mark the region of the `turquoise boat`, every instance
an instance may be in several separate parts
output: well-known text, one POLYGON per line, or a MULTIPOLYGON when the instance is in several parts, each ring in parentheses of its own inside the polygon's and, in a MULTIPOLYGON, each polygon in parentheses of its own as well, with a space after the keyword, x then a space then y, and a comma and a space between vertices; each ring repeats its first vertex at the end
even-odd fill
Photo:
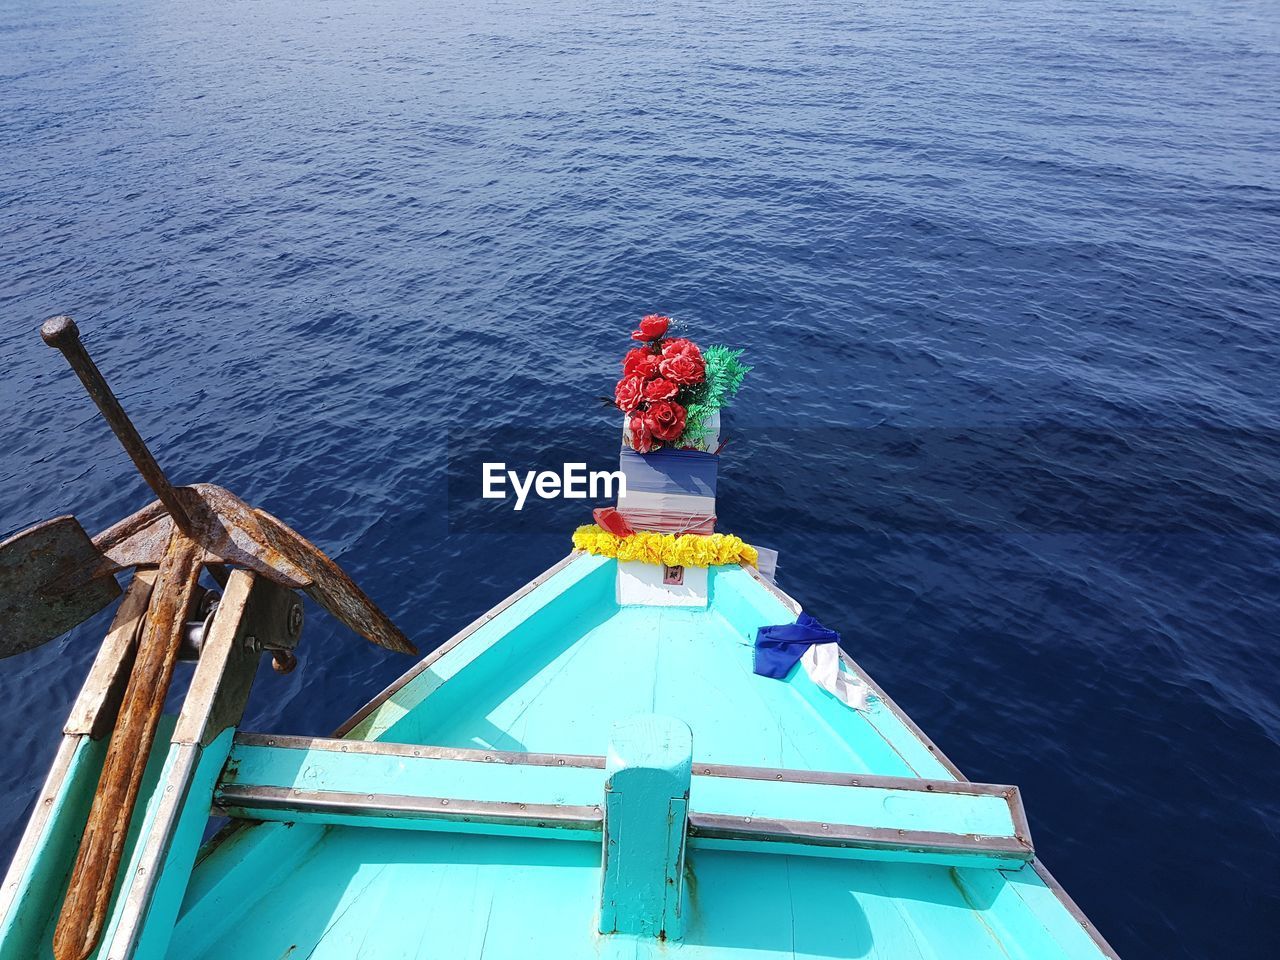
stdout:
MULTIPOLYGON (((1116 956, 1035 856, 1017 788, 971 783, 853 661, 846 666, 873 690, 866 710, 850 710, 798 669, 783 682, 752 673, 752 642, 758 627, 795 620, 801 607, 749 566, 712 566, 705 610, 617 605, 615 560, 575 552, 430 653, 327 740, 241 731, 234 722, 257 657, 243 643, 262 596, 280 589, 250 572, 233 572, 183 707, 152 753, 99 957, 351 960, 355 958, 701 957, 1088 958, 1116 956), (235 824, 199 846, 211 815, 232 817, 235 824)), ((94 738, 99 677, 112 671, 108 641, 77 707, 7 877, 0 906, 0 958, 50 957, 52 929, 101 762, 104 741, 94 738)), ((122 633, 140 605, 126 597, 112 633, 122 633)))
MULTIPOLYGON (((0 648, 19 653, 115 598, 114 571, 136 566, 77 702, 0 892, 0 960, 336 960, 698 958, 875 958, 879 960, 1087 960, 1117 956, 1038 860, 1017 787, 970 782, 864 671, 832 641, 823 656, 772 676, 756 673, 760 631, 808 622, 798 604, 752 561, 648 564, 584 544, 432 651, 327 739, 240 729, 245 704, 263 656, 288 670, 302 629, 301 588, 359 633, 398 650, 412 647, 334 564, 282 524, 214 486, 170 487, 82 348, 68 318, 54 318, 42 333, 68 357, 161 501, 90 541, 72 518, 59 518, 0 545, 0 648), (193 673, 179 713, 158 717, 168 675, 149 687, 155 650, 172 650, 156 623, 181 627, 193 673), (23 613, 11 595, 24 584, 57 583, 67 588, 57 603, 23 613), (118 840, 102 882, 85 886, 81 871, 104 831, 118 840), (151 706, 158 725, 134 756, 119 747, 151 706), (54 578, 49 556, 92 566, 92 576, 54 578), (124 774, 136 778, 136 803, 107 796, 124 774), (202 563, 220 588, 192 592, 202 563)), ((692 543, 698 549, 742 542, 717 536, 692 543)), ((685 503, 710 503, 705 491, 683 494, 685 503)))

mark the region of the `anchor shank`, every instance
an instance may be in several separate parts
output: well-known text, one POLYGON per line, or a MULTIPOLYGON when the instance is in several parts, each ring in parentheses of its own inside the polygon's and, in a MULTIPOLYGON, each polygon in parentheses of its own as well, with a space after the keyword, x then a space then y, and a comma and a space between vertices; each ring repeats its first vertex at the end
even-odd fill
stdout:
POLYGON ((62 352, 103 416, 145 480, 162 502, 180 530, 189 536, 195 534, 192 521, 169 480, 126 413, 81 341, 77 325, 69 316, 57 316, 43 322, 40 333, 46 343, 62 352))

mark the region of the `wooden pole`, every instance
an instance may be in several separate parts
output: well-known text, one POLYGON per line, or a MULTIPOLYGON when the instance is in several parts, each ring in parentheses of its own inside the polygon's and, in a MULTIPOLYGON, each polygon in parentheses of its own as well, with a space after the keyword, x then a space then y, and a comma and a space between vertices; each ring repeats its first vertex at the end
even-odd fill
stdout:
POLYGON ((84 960, 93 952, 103 931, 140 786, 178 654, 184 622, 196 588, 202 549, 175 528, 166 549, 135 661, 112 736, 53 939, 55 960, 84 960))

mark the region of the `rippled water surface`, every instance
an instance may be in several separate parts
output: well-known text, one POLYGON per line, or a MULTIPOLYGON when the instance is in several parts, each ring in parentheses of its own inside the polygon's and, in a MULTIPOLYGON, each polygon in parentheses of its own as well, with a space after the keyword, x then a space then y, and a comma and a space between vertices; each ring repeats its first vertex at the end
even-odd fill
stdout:
MULTIPOLYGON (((848 647, 973 779, 1020 783, 1043 858, 1126 958, 1274 957, 1280 933, 1280 690, 1277 465, 1280 37, 1273 0, 1234 2, 686 4, 187 3, 6 2, 0 13, 0 532, 73 510, 92 531, 142 505, 147 495, 61 362, 33 333, 43 316, 68 311, 175 479, 217 481, 283 517, 338 557, 426 649, 563 555, 581 505, 537 505, 533 524, 475 523, 476 503, 447 493, 447 450, 513 421, 524 445, 503 453, 515 462, 570 450, 607 463, 615 422, 598 408, 631 319, 654 308, 685 318, 697 338, 746 346, 755 369, 733 414, 721 475, 721 526, 782 550, 782 584, 846 637, 848 647)), ((0 853, 11 851, 103 626, 101 617, 69 637, 0 665, 0 853)), ((259 678, 250 727, 325 734, 407 665, 350 637, 312 609, 298 672, 259 678)))

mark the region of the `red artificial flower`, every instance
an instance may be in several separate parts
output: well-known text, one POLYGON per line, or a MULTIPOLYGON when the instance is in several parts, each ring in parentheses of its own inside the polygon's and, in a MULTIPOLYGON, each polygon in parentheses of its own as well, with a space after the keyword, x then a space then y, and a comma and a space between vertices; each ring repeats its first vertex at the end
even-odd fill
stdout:
POLYGON ((661 360, 659 367, 662 376, 682 386, 693 385, 703 382, 705 378, 705 363, 700 354, 695 355, 688 353, 677 353, 661 360))
POLYGON ((643 398, 643 381, 638 377, 625 377, 617 383, 615 391, 615 404, 619 409, 629 413, 635 410, 643 398))
POLYGON ((660 377, 644 382, 643 389, 644 400, 655 401, 674 399, 678 391, 678 385, 674 381, 660 377))
POLYGON ((640 348, 634 348, 628 351, 623 361, 623 368, 624 376, 629 377, 635 376, 643 380, 650 379, 658 375, 661 356, 653 351, 640 348))
POLYGON ((637 452, 643 454, 649 453, 653 448, 653 436, 643 414, 637 412, 631 414, 626 427, 626 436, 630 446, 637 452))
POLYGON ((663 341, 659 346, 663 357, 673 357, 677 355, 688 355, 701 361, 702 355, 697 345, 685 338, 674 338, 663 341))
POLYGON ((649 404, 648 410, 643 414, 645 423, 654 439, 669 442, 677 440, 684 430, 686 419, 686 410, 681 404, 672 401, 664 400, 649 404))
POLYGON ((668 331, 671 319, 666 316, 654 314, 643 317, 637 329, 631 333, 632 339, 639 341, 656 341, 668 331))

